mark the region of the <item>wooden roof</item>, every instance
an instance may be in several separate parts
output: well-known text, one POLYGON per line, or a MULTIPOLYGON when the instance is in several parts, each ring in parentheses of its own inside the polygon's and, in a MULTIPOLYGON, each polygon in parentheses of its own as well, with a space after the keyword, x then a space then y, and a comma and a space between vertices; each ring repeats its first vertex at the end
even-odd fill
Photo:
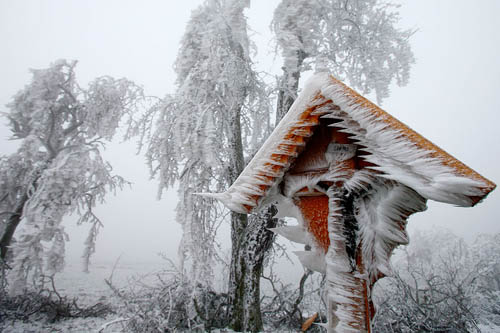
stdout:
POLYGON ((338 118, 342 120, 341 127, 367 150, 366 160, 379 172, 387 178, 392 179, 412 188, 425 198, 465 206, 473 206, 494 189, 496 185, 419 134, 332 76, 322 73, 311 78, 289 111, 275 129, 262 147, 234 183, 226 192, 213 195, 231 209, 243 213, 249 213, 261 204, 264 199, 277 191, 277 185, 302 151, 307 148, 308 138, 312 136, 322 117, 338 118))

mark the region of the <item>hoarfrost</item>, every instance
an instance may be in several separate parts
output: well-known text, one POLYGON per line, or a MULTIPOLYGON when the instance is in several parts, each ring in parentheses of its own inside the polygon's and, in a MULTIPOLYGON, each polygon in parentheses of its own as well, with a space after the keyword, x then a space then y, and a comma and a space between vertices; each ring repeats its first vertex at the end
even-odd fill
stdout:
POLYGON ((86 90, 79 87, 75 79, 75 61, 58 60, 48 69, 32 70, 33 78, 29 85, 14 96, 7 114, 14 139, 23 140, 17 153, 1 158, 0 169, 1 250, 2 259, 12 259, 13 293, 21 292, 30 278, 38 285, 42 274, 53 275, 64 267, 64 244, 67 240, 62 223, 63 216, 76 212, 80 217, 78 223, 88 222, 93 224, 92 237, 87 239, 83 265, 88 269, 88 262, 94 247, 97 229, 94 225, 102 223, 93 213, 92 208, 103 201, 106 194, 122 187, 126 182, 121 177, 113 175, 111 167, 100 155, 102 147, 113 138, 121 121, 126 118, 130 124, 143 94, 142 89, 126 79, 117 80, 110 77, 101 77, 91 82, 86 90), (16 241, 12 242, 15 230, 21 222, 22 227, 16 235, 16 241))

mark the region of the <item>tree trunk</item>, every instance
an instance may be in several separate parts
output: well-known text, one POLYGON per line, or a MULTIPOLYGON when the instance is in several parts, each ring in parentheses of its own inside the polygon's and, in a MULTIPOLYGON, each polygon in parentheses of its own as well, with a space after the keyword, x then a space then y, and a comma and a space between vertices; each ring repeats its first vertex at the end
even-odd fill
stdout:
POLYGON ((245 315, 244 310, 245 283, 246 273, 245 257, 243 251, 243 242, 248 222, 247 215, 231 212, 231 237, 232 245, 230 271, 229 290, 228 289, 230 307, 228 315, 231 321, 230 326, 237 331, 244 329, 245 315))
POLYGON ((276 120, 276 126, 288 111, 294 102, 297 96, 298 90, 298 86, 301 73, 301 68, 304 61, 306 57, 306 53, 302 50, 298 50, 296 57, 297 63, 295 67, 291 68, 283 67, 283 74, 280 79, 278 97, 277 103, 276 120))
POLYGON ((21 198, 15 210, 8 219, 7 224, 0 239, 0 258, 5 261, 7 257, 7 253, 10 245, 11 245, 12 239, 16 229, 20 223, 23 212, 24 206, 28 198, 26 192, 21 198))
POLYGON ((0 258, 5 261, 7 258, 7 254, 13 238, 13 236, 21 220, 23 213, 25 205, 29 198, 27 189, 31 188, 36 189, 38 185, 38 181, 43 171, 53 158, 46 161, 42 166, 35 170, 34 175, 32 179, 24 189, 24 193, 20 196, 19 200, 7 222, 5 228, 0 236, 0 258))
MULTIPOLYGON (((262 331, 263 327, 260 306, 260 282, 265 256, 271 248, 274 240, 274 234, 267 229, 276 227, 278 219, 273 218, 277 211, 276 207, 271 206, 259 213, 252 216, 248 219, 246 215, 231 212, 231 219, 232 252, 230 269, 229 294, 230 300, 229 317, 231 321, 230 326, 236 331, 244 331, 257 332, 262 331)), ((296 99, 300 74, 300 68, 305 58, 305 53, 299 50, 296 71, 291 72, 284 68, 281 87, 278 96, 276 123, 277 125, 296 99)), ((231 143, 234 157, 232 170, 234 174, 230 182, 234 182, 243 169, 243 155, 241 139, 241 125, 238 111, 238 116, 233 125, 234 135, 231 143)))
MULTIPOLYGON (((237 331, 246 331, 257 332, 262 331, 263 327, 260 308, 260 281, 265 255, 271 247, 274 236, 268 229, 276 226, 277 220, 272 218, 277 211, 273 206, 260 213, 249 217, 247 215, 231 212, 231 236, 232 244, 229 286, 228 290, 230 307, 229 305, 228 313, 231 328, 237 331)), ((236 110, 232 125, 232 137, 230 141, 230 147, 233 158, 229 176, 230 183, 234 182, 244 168, 244 160, 241 136, 240 110, 236 110)))
MULTIPOLYGON (((240 332, 244 325, 245 320, 244 315, 244 302, 246 273, 246 265, 244 265, 245 258, 243 250, 243 243, 248 223, 247 215, 234 212, 231 212, 231 239, 232 245, 231 252, 230 275, 228 290, 229 300, 228 316, 231 322, 231 327, 240 332)), ((238 108, 231 113, 233 116, 229 141, 230 159, 232 163, 229 170, 229 184, 232 184, 237 178, 244 168, 244 159, 241 132, 241 108, 238 108)))
POLYGON ((241 246, 231 263, 231 271, 234 272, 234 279, 231 284, 234 289, 231 294, 236 296, 232 301, 233 309, 232 307, 231 327, 237 331, 244 331, 257 332, 262 331, 263 327, 260 305, 260 283, 265 255, 271 247, 274 239, 274 233, 268 230, 276 226, 278 220, 273 218, 276 213, 276 207, 270 206, 258 214, 250 215, 248 225, 236 239, 233 238, 233 247, 236 242, 241 246))

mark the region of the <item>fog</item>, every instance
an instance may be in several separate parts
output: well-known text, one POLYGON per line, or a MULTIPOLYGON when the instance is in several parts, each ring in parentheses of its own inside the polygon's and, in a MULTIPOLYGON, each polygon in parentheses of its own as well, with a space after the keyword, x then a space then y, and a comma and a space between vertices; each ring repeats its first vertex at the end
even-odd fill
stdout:
MULTIPOLYGON (((410 83, 405 87, 392 86, 391 97, 384 101, 382 108, 481 174, 497 183, 500 178, 500 136, 499 132, 500 88, 500 24, 497 16, 500 11, 500 2, 494 0, 473 2, 462 0, 421 1, 402 1, 400 27, 418 29, 410 41, 417 60, 411 72, 410 83)), ((58 58, 78 59, 77 79, 82 86, 97 76, 106 75, 128 78, 143 86, 149 95, 163 96, 175 90, 175 75, 172 68, 183 32, 191 10, 203 1, 109 1, 48 0, 18 1, 0 0, 0 111, 4 112, 12 96, 30 80, 29 68, 44 68, 58 58)), ((151 180, 143 156, 136 154, 136 144, 115 142, 104 153, 118 173, 133 183, 132 187, 107 198, 107 204, 97 208, 96 212, 105 225, 98 238, 95 260, 114 260, 121 255, 126 260, 156 261, 158 251, 174 258, 182 231, 175 221, 176 189, 164 193, 161 200, 157 200, 157 180, 151 180)), ((500 204, 500 194, 495 190, 485 201, 473 208, 459 208, 429 201, 429 210, 409 218, 409 230, 445 227, 469 240, 479 233, 500 232, 496 209, 500 204)), ((270 73, 269 79, 280 73, 281 59, 275 55, 269 26, 277 0, 254 0, 247 13, 253 39, 258 49, 255 59, 257 68, 270 73)), ((64 223, 71 240, 68 246, 68 260, 73 261, 80 257, 88 226, 75 226, 75 217, 67 217, 64 223)), ((4 118, 0 128, 0 154, 15 152, 16 142, 10 141, 4 118)), ((229 239, 221 237, 228 247, 229 239)))

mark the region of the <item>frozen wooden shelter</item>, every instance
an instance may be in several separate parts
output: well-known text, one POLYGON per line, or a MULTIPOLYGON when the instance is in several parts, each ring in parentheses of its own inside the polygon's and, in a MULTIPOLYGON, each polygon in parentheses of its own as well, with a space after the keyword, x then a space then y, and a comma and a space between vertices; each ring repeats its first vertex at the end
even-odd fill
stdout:
POLYGON ((307 268, 325 273, 327 278, 328 332, 369 332, 371 319, 374 313, 370 291, 376 281, 390 272, 389 260, 394 247, 409 242, 405 228, 407 219, 411 214, 425 210, 428 199, 460 206, 473 206, 484 198, 496 185, 447 153, 330 75, 322 73, 311 78, 289 111, 239 177, 226 192, 213 195, 233 211, 251 213, 268 203, 278 203, 279 216, 295 217, 299 225, 274 228, 275 232, 296 242, 311 245, 312 251, 296 252, 302 264, 307 268))

